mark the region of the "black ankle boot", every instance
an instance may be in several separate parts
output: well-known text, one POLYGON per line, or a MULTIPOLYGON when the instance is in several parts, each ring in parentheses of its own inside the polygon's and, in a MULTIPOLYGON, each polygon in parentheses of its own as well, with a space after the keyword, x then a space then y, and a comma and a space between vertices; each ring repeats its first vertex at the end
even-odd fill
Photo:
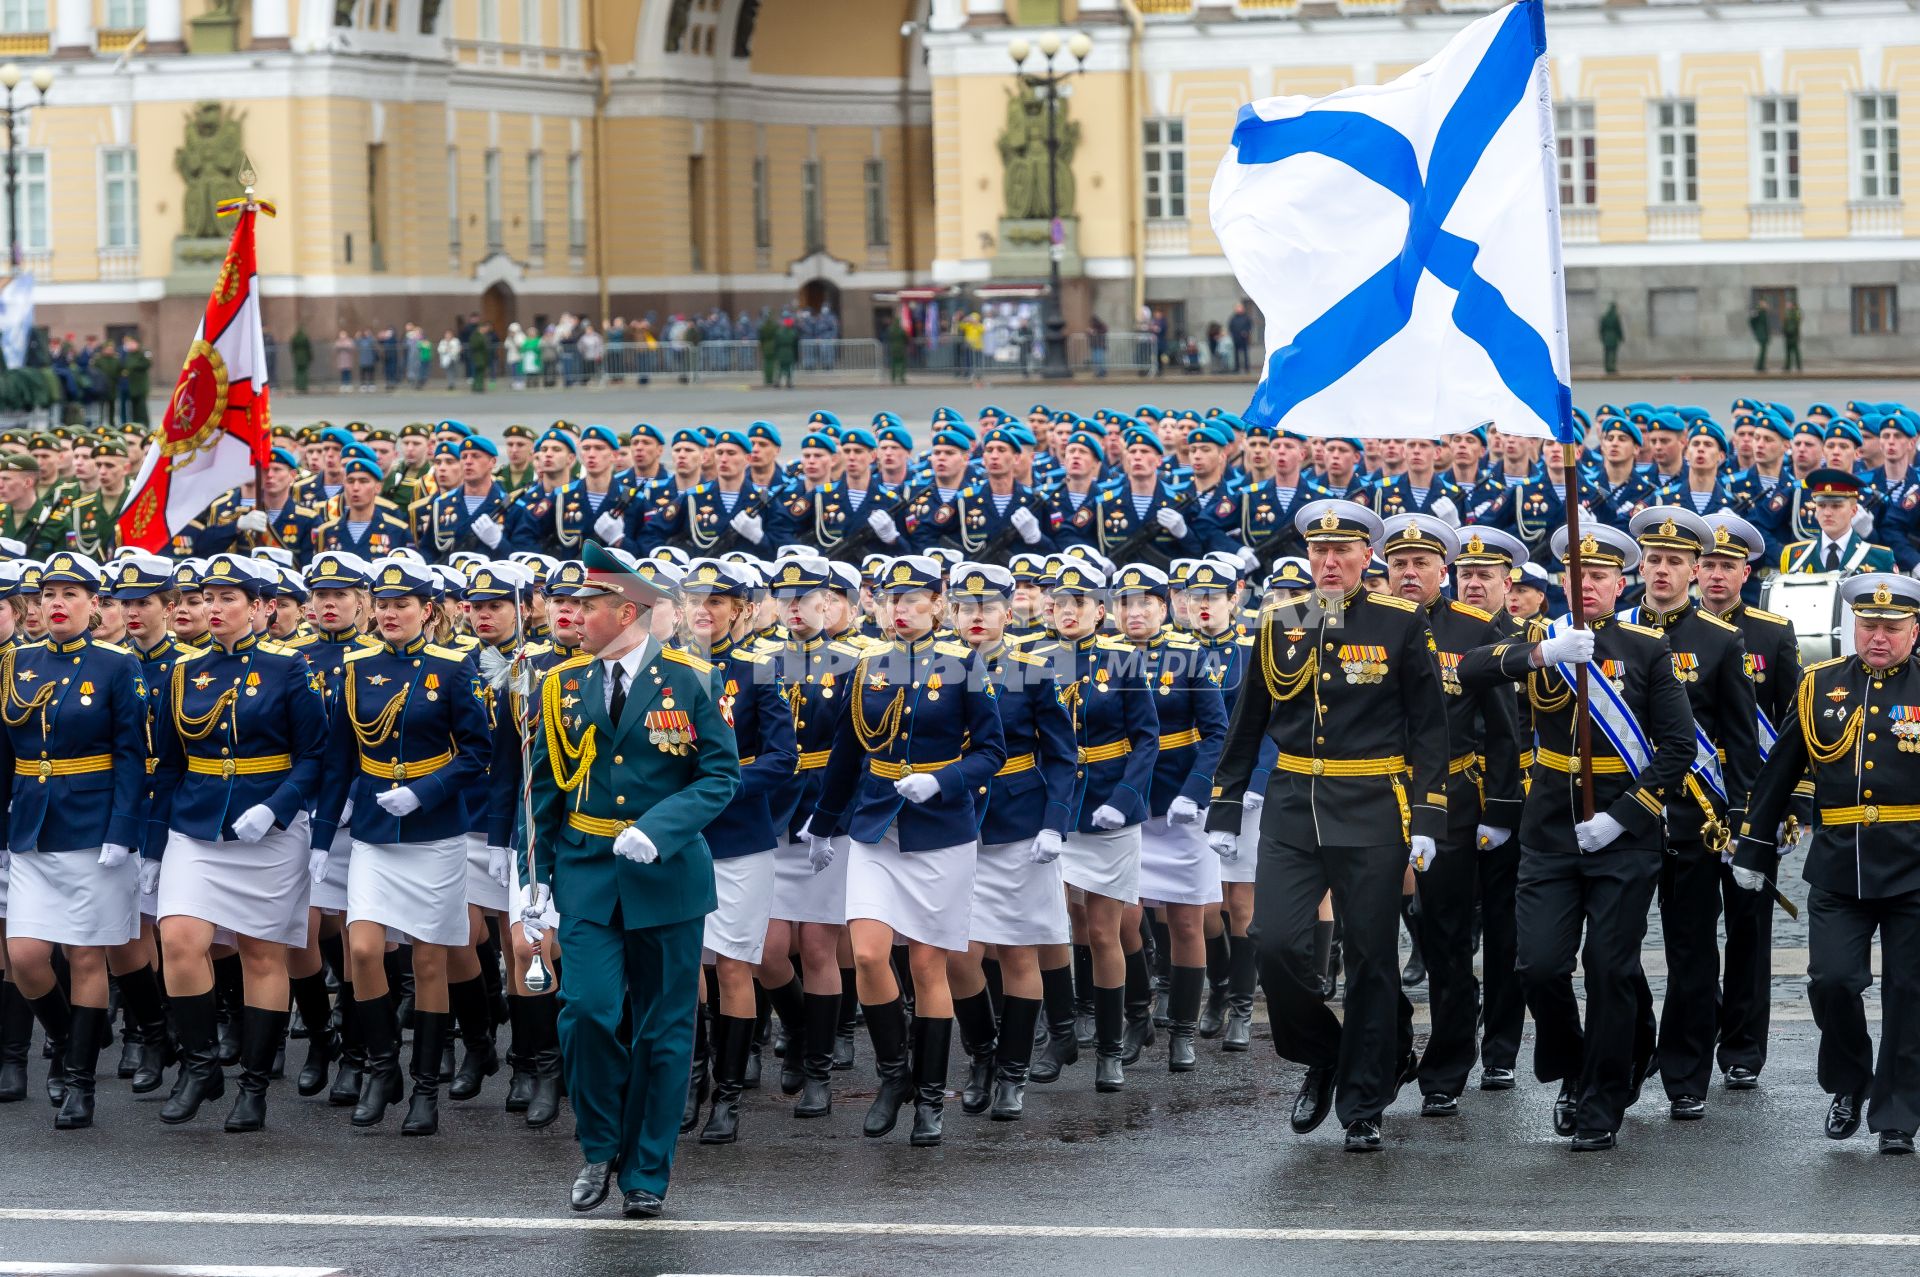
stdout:
POLYGON ((96 1070, 99 1053, 111 1036, 111 1022, 105 1008, 77 1006, 71 1008, 69 1033, 64 1060, 66 1091, 54 1123, 57 1130, 86 1129, 93 1124, 96 1070))
POLYGON ((500 1066, 499 1055, 494 1041, 491 1009, 482 977, 449 985, 451 1016, 466 1050, 449 1084, 449 1099, 461 1101, 476 1097, 480 1092, 485 1079, 498 1073, 500 1066))
POLYGON ((1044 1084, 1056 1081, 1064 1067, 1078 1061, 1079 1046, 1075 1031, 1075 1002, 1071 967, 1042 970, 1043 995, 1043 1016, 1047 1037, 1039 1059, 1032 1062, 1029 1074, 1031 1081, 1044 1084))
POLYGON ((550 994, 521 999, 529 1005, 523 1008, 523 1015, 528 1026, 533 1086, 525 1112, 526 1125, 532 1129, 539 1129, 551 1124, 559 1115, 562 1086, 561 1063, 557 1032, 557 998, 550 994))
POLYGON ((682 1134, 692 1131, 699 1123, 699 1115, 707 1097, 712 1069, 711 1059, 712 1053, 711 1041, 714 1018, 706 1002, 697 1005, 692 1063, 680 1130, 682 1134))
POLYGON ((1177 1073, 1192 1071, 1196 1067, 1195 1039, 1201 999, 1207 975, 1205 968, 1174 966, 1170 974, 1169 1011, 1169 1071, 1177 1073))
POLYGON ((918 1147, 931 1147, 941 1143, 944 1094, 947 1078, 953 1023, 951 1019, 932 1019, 916 1016, 912 1030, 913 1041, 912 1058, 915 1114, 909 1144, 918 1147))
POLYGON ((450 1038, 450 1013, 425 1011, 416 1006, 411 1074, 413 1088, 408 1110, 402 1125, 402 1136, 430 1136, 436 1134, 439 1126, 439 1093, 441 1082, 441 1060, 450 1038))
POLYGON ((712 1040, 713 1074, 712 1105, 708 1120, 698 1136, 701 1144, 728 1144, 738 1141, 738 1104, 742 1092, 744 1076, 755 1030, 755 1020, 750 1017, 731 1017, 723 1014, 715 1018, 712 1040))
POLYGON ((970 1116, 986 1112, 991 1102, 997 1034, 993 1008, 989 994, 983 989, 980 993, 954 1002, 954 1019, 959 1027, 963 1052, 970 1058, 968 1078, 962 1092, 962 1111, 970 1116))
POLYGON ((1009 996, 1003 999, 990 1110, 993 1121, 1019 1120, 1023 1113, 1025 1084, 1029 1075, 1034 1036, 1033 1028, 1039 1019, 1042 1005, 1040 1000, 1009 996))
POLYGON ((239 1063, 240 1047, 240 1025, 243 1018, 244 998, 243 966, 238 954, 214 960, 217 1019, 217 1044, 218 1060, 223 1068, 239 1063))
POLYGON ((365 1045, 361 1030, 361 1020, 356 1010, 352 982, 342 982, 339 987, 338 1040, 338 1065, 326 1099, 329 1105, 335 1107, 351 1107, 357 1105, 363 1081, 366 1060, 365 1045))
POLYGON ((1145 1047, 1154 1043, 1156 1036, 1152 1014, 1153 998, 1152 984, 1144 950, 1126 956, 1126 983, 1124 987, 1123 1013, 1125 1022, 1122 1057, 1122 1064, 1131 1065, 1137 1062, 1145 1047))
POLYGON ((875 1051, 875 1066, 879 1081, 878 1093, 863 1121, 863 1134, 875 1138, 885 1136, 894 1128, 900 1108, 912 1097, 913 1082, 910 1074, 907 1047, 906 1011, 902 1001, 897 998, 886 1004, 863 1004, 868 1031, 875 1051))
POLYGON ((1219 1036, 1223 1030, 1228 1003, 1228 986, 1230 975, 1230 949, 1227 934, 1223 931, 1220 935, 1209 937, 1205 940, 1207 987, 1205 1003, 1197 1021, 1197 1033, 1201 1039, 1211 1040, 1219 1036))
POLYGON ((160 1111, 160 1121, 169 1124, 180 1124, 192 1120, 203 1103, 220 1098, 225 1092, 224 1076, 217 1055, 217 1009, 215 992, 210 991, 199 995, 169 998, 169 1007, 175 1035, 180 1045, 181 1067, 174 1091, 160 1111))
POLYGON ((1257 952, 1251 936, 1235 936, 1230 938, 1230 969, 1228 985, 1229 1010, 1223 1034, 1222 1050, 1228 1052, 1246 1052, 1251 1046, 1251 1018, 1258 977, 1257 952))
POLYGON ((0 981, 0 1103, 16 1103, 25 1100, 27 1088, 27 1063, 34 1017, 31 1005, 11 981, 0 981))
POLYGON ((273 1055, 285 1039, 291 1012, 245 1007, 242 1016, 241 1051, 241 1070, 236 1101, 225 1122, 227 1133, 242 1133, 262 1130, 265 1125, 267 1089, 273 1055))
POLYGON ((1126 990, 1122 987, 1110 988, 1096 988, 1094 990, 1097 1046, 1095 1088, 1098 1092, 1112 1092, 1120 1090, 1124 1084, 1123 1062, 1125 1022, 1124 1003, 1126 990))
POLYGON ((844 967, 839 969, 841 974, 840 1017, 837 1026, 832 1065, 833 1071, 844 1071, 852 1069, 855 1063, 855 1033, 859 1012, 854 969, 844 967))
POLYGON ((767 1000, 766 991, 756 984, 756 1005, 755 1030, 751 1040, 743 1082, 744 1089, 760 1089, 763 1064, 763 1050, 771 1029, 771 1003, 767 1000))
POLYGON ((132 1072, 128 1076, 134 1094, 146 1094, 158 1089, 164 1080, 165 1070, 177 1061, 178 1055, 167 1022, 165 1008, 156 974, 150 965, 119 978, 121 1001, 130 1030, 135 1036, 135 1046, 131 1053, 132 1072))
POLYGON ((331 1064, 338 1053, 338 1046, 329 1025, 332 1009, 322 972, 291 980, 292 999, 307 1027, 306 1059, 296 1079, 297 1094, 303 1097, 315 1096, 327 1088, 331 1064))
POLYGON ((71 1023, 71 1012, 65 992, 57 985, 43 997, 28 1000, 32 1018, 39 1022, 46 1034, 45 1050, 49 1063, 46 1091, 49 1101, 56 1109, 62 1106, 66 1094, 65 1061, 71 1023))
POLYGON ((375 999, 355 1001, 352 1012, 358 1017, 365 1056, 360 1093, 350 1121, 357 1127, 371 1127, 382 1121, 389 1106, 398 1102, 404 1094, 404 1083, 399 1064, 399 1042, 392 997, 391 993, 375 999))
POLYGON ((851 998, 851 994, 827 995, 808 993, 803 998, 802 1029, 798 1048, 790 1046, 790 1054, 799 1054, 803 1085, 793 1111, 794 1118, 815 1118, 827 1116, 831 1110, 831 1074, 841 1015, 842 998, 851 998))
POLYGON ((802 1065, 804 1004, 801 982, 795 979, 766 992, 777 1023, 776 1052, 781 1062, 779 1087, 784 1095, 795 1095, 801 1090, 804 1080, 802 1065))

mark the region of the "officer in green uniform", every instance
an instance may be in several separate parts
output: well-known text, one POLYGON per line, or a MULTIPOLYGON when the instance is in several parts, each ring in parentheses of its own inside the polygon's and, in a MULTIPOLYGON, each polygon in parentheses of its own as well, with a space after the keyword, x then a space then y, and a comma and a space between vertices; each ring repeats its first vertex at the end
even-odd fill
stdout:
POLYGON ((29 452, 0 453, 0 536, 17 541, 24 547, 21 558, 45 559, 63 545, 65 528, 53 515, 53 508, 36 490, 40 467, 29 452))
POLYGON ((584 1164, 573 1181, 571 1207, 586 1212, 603 1202, 616 1172, 628 1218, 656 1217, 662 1209, 688 1084, 705 916, 717 906, 711 855, 701 833, 730 803, 741 780, 735 738, 712 684, 711 664, 660 644, 650 633, 652 607, 670 596, 659 585, 640 576, 631 557, 589 542, 584 551, 585 580, 560 589, 578 599, 580 655, 555 666, 544 679, 530 768, 533 798, 532 901, 521 917, 530 942, 556 923, 565 957, 559 1033, 584 1164), (622 1034, 622 1018, 630 1009, 632 1031, 622 1034))
POLYGON ((151 390, 150 379, 152 357, 135 337, 127 337, 124 342, 121 363, 127 400, 123 415, 124 420, 144 427, 150 424, 148 398, 151 390))
POLYGON ((506 492, 509 502, 523 490, 535 482, 536 476, 532 458, 536 435, 535 431, 526 425, 515 423, 507 426, 502 433, 503 441, 502 464, 496 478, 506 492))
POLYGON ((434 491, 428 454, 431 447, 432 427, 424 422, 412 422, 402 427, 399 432, 399 458, 394 467, 389 469, 380 495, 404 510, 434 491))
POLYGON ((121 372, 120 355, 110 343, 101 346, 92 357, 91 368, 101 395, 100 410, 100 425, 109 430, 116 428, 119 423, 118 408, 118 391, 121 372))
POLYGON ((125 500, 127 481, 127 453, 124 445, 113 439, 92 444, 90 448, 100 479, 99 490, 76 497, 68 510, 67 535, 75 548, 92 557, 105 560, 118 545, 115 521, 125 500))

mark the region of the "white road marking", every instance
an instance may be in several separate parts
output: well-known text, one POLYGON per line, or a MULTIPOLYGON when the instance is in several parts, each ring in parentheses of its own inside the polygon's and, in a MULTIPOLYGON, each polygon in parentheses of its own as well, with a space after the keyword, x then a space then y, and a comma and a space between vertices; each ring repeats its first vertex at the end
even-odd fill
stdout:
POLYGON ((1171 1227, 901 1223, 870 1221, 739 1221, 666 1218, 647 1221, 577 1215, 546 1217, 483 1217, 263 1212, 0 1208, 0 1222, 323 1227, 502 1232, 548 1232, 621 1230, 719 1234, 868 1237, 1362 1243, 1537 1245, 1779 1247, 1830 1246, 1920 1249, 1920 1234, 1883 1233, 1437 1228, 1418 1229, 1334 1228, 1171 1227))
POLYGON ((215 1265, 209 1266, 145 1265, 109 1263, 32 1262, 0 1261, 0 1273, 22 1277, 337 1277, 341 1270, 335 1268, 215 1265))

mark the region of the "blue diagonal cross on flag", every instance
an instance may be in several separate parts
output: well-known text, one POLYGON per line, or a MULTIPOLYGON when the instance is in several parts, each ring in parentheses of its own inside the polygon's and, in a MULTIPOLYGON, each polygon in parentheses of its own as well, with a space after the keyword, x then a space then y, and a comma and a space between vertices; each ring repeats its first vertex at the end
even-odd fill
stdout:
POLYGON ((1468 25, 1437 57, 1387 85, 1357 86, 1322 99, 1271 98, 1243 108, 1212 188, 1212 226, 1245 289, 1263 311, 1270 354, 1245 419, 1310 434, 1429 438, 1492 419, 1509 432, 1546 436, 1568 418, 1569 391, 1551 106, 1547 88, 1542 0, 1524 0, 1468 25))

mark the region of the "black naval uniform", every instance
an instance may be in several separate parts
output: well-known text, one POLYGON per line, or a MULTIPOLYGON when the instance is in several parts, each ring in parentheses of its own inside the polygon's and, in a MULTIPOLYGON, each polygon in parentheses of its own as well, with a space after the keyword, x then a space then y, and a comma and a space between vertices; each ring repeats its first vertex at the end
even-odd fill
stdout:
MULTIPOLYGON (((1517 824, 1499 826, 1491 819, 1484 822, 1514 831, 1500 847, 1479 850, 1476 858, 1477 886, 1482 922, 1482 1030, 1480 1054, 1483 1070, 1515 1071, 1526 1015, 1526 999, 1517 974, 1516 887, 1521 851, 1517 824)), ((1514 684, 1520 778, 1529 775, 1533 764, 1533 721, 1524 681, 1514 684)), ((1492 620, 1500 640, 1526 642, 1527 624, 1503 610, 1492 620)))
POLYGON ((1448 754, 1447 714, 1425 615, 1407 601, 1357 588, 1331 609, 1310 615, 1287 604, 1266 614, 1228 730, 1207 822, 1209 832, 1239 833, 1243 797, 1264 735, 1279 746, 1262 815, 1253 927, 1279 1055, 1309 1067, 1307 1089, 1337 1084, 1337 1115, 1343 1126, 1377 1120, 1410 1075, 1411 1008, 1399 986, 1398 914, 1411 834, 1444 837, 1448 754), (1317 906, 1329 886, 1345 930, 1345 1025, 1321 999, 1314 941, 1317 906))
POLYGON ((1612 816, 1625 832, 1592 855, 1579 851, 1574 827, 1581 818, 1577 709, 1573 691, 1557 670, 1534 670, 1530 658, 1547 629, 1537 623, 1526 642, 1501 642, 1471 652, 1460 665, 1462 684, 1527 682, 1537 745, 1519 834, 1522 850, 1516 890, 1517 972, 1536 1025, 1535 1073, 1539 1081, 1564 1081, 1562 1096, 1573 1108, 1568 1122, 1556 1106, 1556 1128, 1564 1134, 1595 1135, 1616 1133, 1654 1052, 1653 1024, 1638 1005, 1642 942, 1664 847, 1663 808, 1681 793, 1694 753, 1692 713, 1661 633, 1608 616, 1591 621, 1596 646, 1589 677, 1613 680, 1654 750, 1636 779, 1596 725, 1592 732, 1594 811, 1612 816), (1576 954, 1581 956, 1587 1000, 1585 1033, 1571 980, 1576 954))

